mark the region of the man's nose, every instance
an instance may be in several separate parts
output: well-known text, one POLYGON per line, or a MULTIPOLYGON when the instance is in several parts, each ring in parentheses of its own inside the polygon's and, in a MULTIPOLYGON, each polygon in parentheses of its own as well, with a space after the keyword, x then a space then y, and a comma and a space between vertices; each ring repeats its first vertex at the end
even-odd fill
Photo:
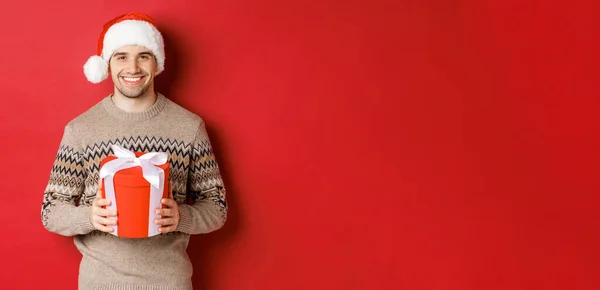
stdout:
POLYGON ((132 74, 136 74, 136 73, 140 72, 140 67, 139 67, 137 59, 133 58, 129 60, 128 63, 127 67, 128 73, 132 74))

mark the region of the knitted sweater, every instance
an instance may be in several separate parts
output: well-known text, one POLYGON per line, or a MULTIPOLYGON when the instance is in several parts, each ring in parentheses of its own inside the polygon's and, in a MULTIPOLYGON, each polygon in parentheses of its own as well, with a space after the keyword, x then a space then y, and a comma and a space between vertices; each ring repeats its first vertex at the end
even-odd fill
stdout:
POLYGON ((67 124, 57 154, 44 195, 41 214, 44 227, 49 231, 66 236, 74 236, 74 243, 82 255, 79 274, 79 289, 191 289, 192 266, 186 251, 191 234, 209 233, 218 229, 224 224, 227 214, 225 190, 216 160, 202 119, 157 93, 157 100, 152 107, 142 112, 128 113, 115 106, 109 96, 67 124), (174 198, 178 203, 180 220, 177 231, 141 239, 120 238, 94 229, 89 220, 90 207, 98 189, 99 165, 102 158, 112 154, 111 144, 117 144, 132 151, 149 152, 165 152, 169 154, 170 176, 174 198))

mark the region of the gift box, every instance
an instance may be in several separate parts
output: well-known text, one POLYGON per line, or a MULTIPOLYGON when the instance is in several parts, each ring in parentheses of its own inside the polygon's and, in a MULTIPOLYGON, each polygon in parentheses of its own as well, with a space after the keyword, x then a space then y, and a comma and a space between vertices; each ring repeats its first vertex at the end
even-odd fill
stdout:
POLYGON ((169 169, 168 154, 160 152, 145 153, 141 152, 132 152, 119 146, 113 145, 112 148, 115 155, 102 158, 100 166, 100 177, 103 183, 101 192, 103 198, 111 199, 111 205, 105 208, 117 210, 117 224, 114 228, 113 235, 126 238, 147 238, 158 234, 159 225, 155 225, 154 220, 160 217, 156 213, 156 209, 162 208, 161 199, 169 196, 169 169))

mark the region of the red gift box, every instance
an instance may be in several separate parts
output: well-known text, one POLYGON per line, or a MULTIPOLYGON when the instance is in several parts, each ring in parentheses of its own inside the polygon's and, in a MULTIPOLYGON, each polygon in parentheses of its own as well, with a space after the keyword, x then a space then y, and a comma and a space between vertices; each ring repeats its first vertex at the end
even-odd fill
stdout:
MULTIPOLYGON (((162 169, 163 173, 160 181, 162 185, 162 196, 158 188, 154 190, 154 196, 152 196, 151 184, 144 176, 142 166, 133 164, 137 161, 130 161, 129 168, 119 169, 102 179, 102 198, 107 198, 111 199, 111 204, 108 208, 117 208, 117 226, 113 232, 114 235, 127 238, 144 238, 158 234, 158 226, 154 222, 154 218, 158 217, 155 213, 156 209, 166 207, 159 202, 163 198, 169 198, 169 162, 165 161, 164 164, 151 164, 157 168, 162 169), (114 192, 107 194, 107 187, 111 182, 106 182, 108 177, 112 178, 114 192), (114 196, 114 200, 110 197, 114 196)), ((108 156, 101 161, 101 178, 103 175, 103 170, 108 162, 119 159, 119 156, 108 156)), ((148 153, 138 152, 131 152, 120 148, 134 155, 139 158, 148 153)), ((133 155, 126 157, 130 160, 134 160, 133 155)), ((166 160, 166 153, 162 153, 164 156, 166 160)))

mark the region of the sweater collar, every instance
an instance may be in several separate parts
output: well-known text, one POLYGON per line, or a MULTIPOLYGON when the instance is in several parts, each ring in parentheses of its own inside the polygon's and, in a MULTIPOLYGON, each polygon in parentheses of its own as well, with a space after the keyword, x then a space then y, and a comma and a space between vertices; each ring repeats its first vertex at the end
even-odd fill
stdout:
POLYGON ((102 101, 104 107, 110 114, 118 119, 122 120, 133 121, 138 121, 147 120, 152 118, 159 114, 165 107, 167 102, 165 97, 161 94, 157 92, 157 99, 155 103, 149 108, 143 111, 133 113, 124 111, 116 106, 113 102, 111 98, 112 94, 104 98, 102 101))

